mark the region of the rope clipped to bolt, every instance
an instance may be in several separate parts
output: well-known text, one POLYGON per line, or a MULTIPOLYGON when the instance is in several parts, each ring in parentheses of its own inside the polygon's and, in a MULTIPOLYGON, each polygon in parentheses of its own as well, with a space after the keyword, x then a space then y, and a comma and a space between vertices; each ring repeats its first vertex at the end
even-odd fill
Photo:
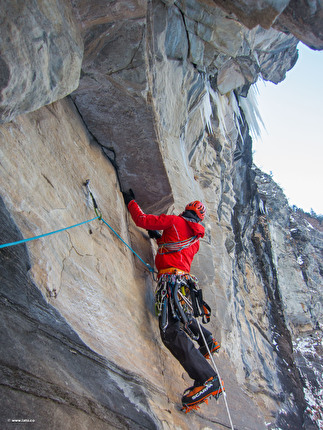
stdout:
POLYGON ((108 226, 110 230, 114 233, 123 244, 128 247, 131 251, 148 269, 152 274, 156 273, 153 267, 144 261, 133 249, 129 244, 124 241, 121 237, 107 222, 102 216, 102 214, 98 206, 95 198, 90 188, 89 184, 90 180, 85 180, 87 181, 83 184, 85 185, 91 198, 93 203, 94 210, 97 216, 97 219, 101 221, 106 225, 108 226))
POLYGON ((94 196, 89 186, 89 180, 85 180, 87 181, 83 184, 87 189, 92 200, 95 213, 96 217, 76 224, 47 233, 32 237, 8 243, 0 244, 0 249, 21 244, 31 241, 39 239, 77 227, 95 220, 97 219, 101 221, 108 226, 111 231, 117 236, 119 240, 121 240, 123 244, 127 246, 131 251, 148 269, 152 274, 156 273, 153 267, 152 267, 141 258, 121 237, 108 223, 104 218, 103 220, 102 214, 98 206, 94 196))

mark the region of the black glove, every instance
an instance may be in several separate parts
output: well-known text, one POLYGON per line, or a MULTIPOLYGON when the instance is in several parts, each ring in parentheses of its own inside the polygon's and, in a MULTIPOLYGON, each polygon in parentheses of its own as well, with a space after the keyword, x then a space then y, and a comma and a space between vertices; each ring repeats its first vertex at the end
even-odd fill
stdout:
POLYGON ((130 189, 126 192, 123 192, 123 195, 126 206, 128 206, 129 202, 135 199, 135 196, 132 189, 130 189))
POLYGON ((159 239, 162 235, 159 231, 155 230, 147 230, 148 234, 151 239, 159 239))

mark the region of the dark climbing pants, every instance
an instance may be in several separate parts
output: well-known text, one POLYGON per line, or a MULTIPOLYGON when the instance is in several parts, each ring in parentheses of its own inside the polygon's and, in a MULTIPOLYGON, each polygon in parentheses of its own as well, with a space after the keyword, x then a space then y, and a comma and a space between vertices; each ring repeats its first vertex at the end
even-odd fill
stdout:
MULTIPOLYGON (((216 373, 204 356, 200 352, 195 346, 193 342, 183 330, 181 329, 179 320, 174 318, 169 308, 168 317, 168 325, 164 331, 160 330, 162 341, 172 354, 181 364, 190 377, 194 380, 196 385, 201 385, 208 379, 216 375, 216 373)), ((198 325, 194 318, 189 326, 194 335, 200 335, 197 341, 200 346, 204 345, 203 339, 200 333, 198 325)), ((202 326, 201 327, 206 340, 212 338, 212 334, 202 326)))

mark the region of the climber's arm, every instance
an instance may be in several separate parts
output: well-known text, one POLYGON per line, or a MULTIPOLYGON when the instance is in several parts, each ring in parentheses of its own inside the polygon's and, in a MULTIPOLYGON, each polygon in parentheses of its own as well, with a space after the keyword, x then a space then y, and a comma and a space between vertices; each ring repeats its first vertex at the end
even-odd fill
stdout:
POLYGON ((172 216, 163 214, 158 216, 150 214, 145 214, 135 200, 131 200, 128 204, 128 209, 134 221, 137 226, 149 230, 163 230, 170 227, 172 224, 172 216))

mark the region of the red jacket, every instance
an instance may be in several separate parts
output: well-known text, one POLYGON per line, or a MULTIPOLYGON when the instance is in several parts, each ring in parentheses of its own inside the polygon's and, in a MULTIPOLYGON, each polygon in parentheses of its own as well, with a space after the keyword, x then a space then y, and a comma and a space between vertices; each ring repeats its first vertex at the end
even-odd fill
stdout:
MULTIPOLYGON (((204 236, 205 229, 202 225, 196 222, 192 222, 185 219, 181 216, 163 214, 159 216, 144 213, 134 199, 128 205, 129 211, 134 221, 137 226, 149 230, 164 230, 161 238, 157 240, 158 244, 182 241, 196 235, 198 239, 204 236)), ((190 272, 191 264, 195 254, 199 251, 199 240, 198 240, 187 248, 177 252, 162 254, 157 253, 155 260, 155 264, 158 271, 167 268, 174 267, 187 272, 190 272)))

